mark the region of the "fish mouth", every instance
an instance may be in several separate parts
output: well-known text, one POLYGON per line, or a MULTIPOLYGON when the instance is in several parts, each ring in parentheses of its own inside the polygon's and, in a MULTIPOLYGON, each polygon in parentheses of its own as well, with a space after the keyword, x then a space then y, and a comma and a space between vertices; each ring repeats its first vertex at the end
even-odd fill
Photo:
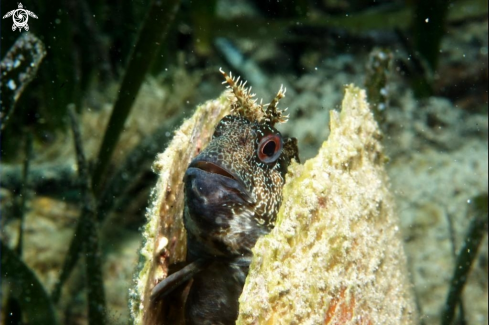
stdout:
POLYGON ((200 169, 209 173, 218 174, 223 176, 229 178, 233 179, 239 182, 241 182, 241 180, 223 168, 213 163, 205 161, 197 161, 190 164, 189 168, 196 168, 200 169))
POLYGON ((221 176, 234 181, 237 185, 237 189, 246 196, 246 201, 252 203, 251 194, 242 180, 237 176, 223 167, 211 162, 203 160, 194 161, 189 165, 188 169, 194 168, 204 172, 221 176))

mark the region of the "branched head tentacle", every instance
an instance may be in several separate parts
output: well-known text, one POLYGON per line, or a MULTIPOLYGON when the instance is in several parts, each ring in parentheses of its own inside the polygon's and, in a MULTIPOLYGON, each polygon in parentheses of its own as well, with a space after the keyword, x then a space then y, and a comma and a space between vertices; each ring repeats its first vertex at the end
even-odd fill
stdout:
POLYGON ((274 125, 277 123, 283 123, 287 121, 289 116, 287 115, 283 115, 283 113, 288 109, 286 109, 282 111, 278 109, 278 104, 280 100, 284 97, 285 97, 286 89, 282 85, 279 91, 275 97, 270 104, 267 105, 267 108, 265 114, 265 120, 267 124, 274 125))
POLYGON ((286 89, 282 86, 277 94, 270 104, 262 105, 262 100, 258 104, 255 95, 251 91, 252 87, 244 88, 247 82, 232 76, 232 72, 228 75, 220 67, 220 71, 226 80, 222 84, 228 84, 228 88, 233 92, 236 98, 236 101, 231 108, 233 114, 245 117, 251 121, 268 124, 273 126, 277 123, 285 123, 288 119, 288 115, 283 114, 286 110, 286 109, 282 111, 278 109, 278 103, 285 95, 286 89))
POLYGON ((257 104, 257 100, 254 98, 255 94, 251 93, 251 87, 245 88, 247 81, 243 82, 239 77, 234 79, 231 72, 228 76, 221 68, 220 71, 224 77, 226 81, 222 83, 227 83, 229 88, 231 89, 235 96, 237 101, 231 108, 232 114, 239 115, 245 117, 251 121, 260 122, 263 118, 264 113, 262 105, 257 104))

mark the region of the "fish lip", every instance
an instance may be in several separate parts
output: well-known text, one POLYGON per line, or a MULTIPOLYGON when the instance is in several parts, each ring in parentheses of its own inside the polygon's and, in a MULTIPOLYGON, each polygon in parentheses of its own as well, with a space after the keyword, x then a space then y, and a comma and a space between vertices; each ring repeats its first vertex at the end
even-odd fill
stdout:
POLYGON ((237 181, 240 181, 237 177, 226 169, 214 163, 207 161, 199 160, 197 161, 193 161, 189 166, 189 168, 197 168, 207 172, 221 175, 225 177, 233 179, 237 181))
POLYGON ((252 197, 245 184, 240 178, 230 171, 222 166, 210 161, 204 160, 193 160, 187 169, 195 168, 208 173, 219 175, 223 177, 229 178, 237 182, 245 194, 250 198, 252 197))

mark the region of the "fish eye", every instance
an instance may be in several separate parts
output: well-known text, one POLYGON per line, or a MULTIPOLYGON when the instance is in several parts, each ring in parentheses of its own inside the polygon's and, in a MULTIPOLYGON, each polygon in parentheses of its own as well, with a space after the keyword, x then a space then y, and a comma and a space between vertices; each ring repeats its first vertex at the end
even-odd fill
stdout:
POLYGON ((279 158, 282 151, 283 144, 281 136, 277 134, 271 134, 263 137, 260 141, 257 152, 258 153, 258 157, 262 162, 267 163, 273 163, 279 158))

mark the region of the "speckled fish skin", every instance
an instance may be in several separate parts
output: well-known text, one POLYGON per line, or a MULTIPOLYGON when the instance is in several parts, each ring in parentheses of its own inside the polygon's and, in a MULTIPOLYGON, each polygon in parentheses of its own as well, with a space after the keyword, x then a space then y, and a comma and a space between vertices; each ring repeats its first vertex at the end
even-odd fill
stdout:
POLYGON ((259 237, 269 232, 273 227, 282 199, 282 188, 285 182, 285 175, 291 159, 297 156, 296 142, 291 139, 284 139, 276 129, 267 123, 253 122, 242 116, 230 115, 223 118, 218 125, 210 143, 190 164, 185 176, 185 199, 184 222, 187 232, 187 261, 191 262, 199 258, 208 258, 213 260, 212 264, 204 271, 195 276, 186 303, 186 324, 234 324, 238 311, 238 299, 244 284, 252 254, 251 250, 259 237), (279 157, 273 162, 265 163, 259 158, 258 152, 261 141, 264 137, 277 135, 282 149, 279 157))
POLYGON ((281 134, 269 125, 250 122, 244 117, 230 115, 224 118, 218 125, 212 140, 205 150, 193 160, 186 173, 185 192, 186 199, 185 224, 189 238, 189 255, 229 257, 248 254, 259 236, 269 232, 274 223, 276 215, 280 206, 285 175, 290 158, 283 154, 276 162, 269 164, 261 162, 256 155, 260 139, 269 134, 281 134), (234 178, 206 170, 216 166, 234 178))

